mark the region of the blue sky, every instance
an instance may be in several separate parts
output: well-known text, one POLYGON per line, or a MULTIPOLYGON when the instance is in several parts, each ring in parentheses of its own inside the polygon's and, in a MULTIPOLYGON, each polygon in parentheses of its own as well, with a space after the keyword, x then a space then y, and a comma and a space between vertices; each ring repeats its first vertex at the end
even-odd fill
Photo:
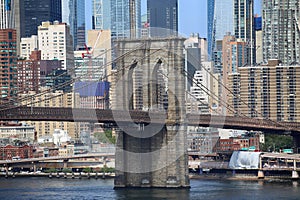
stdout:
MULTIPOLYGON (((207 2, 208 0, 178 0, 179 5, 179 32, 184 36, 188 36, 192 33, 199 33, 201 38, 202 37, 207 37, 207 2)), ((91 29, 91 8, 92 0, 85 0, 86 2, 86 19, 87 29, 91 29)), ((255 9, 255 13, 256 13, 260 14, 261 0, 254 0, 255 9)), ((141 0, 142 2, 142 13, 146 13, 146 0, 141 0)))

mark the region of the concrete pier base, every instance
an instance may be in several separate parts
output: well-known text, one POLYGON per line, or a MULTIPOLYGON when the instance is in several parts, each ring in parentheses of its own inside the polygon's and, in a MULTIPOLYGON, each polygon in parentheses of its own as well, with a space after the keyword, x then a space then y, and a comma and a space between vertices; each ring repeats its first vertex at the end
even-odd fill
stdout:
POLYGON ((264 172, 261 170, 259 170, 258 173, 258 178, 260 179, 264 179, 264 172))
POLYGON ((184 129, 181 130, 174 126, 167 126, 153 137, 140 139, 141 138, 135 138, 123 132, 122 133, 118 133, 117 138, 118 143, 122 149, 126 149, 127 152, 140 152, 140 154, 136 154, 132 156, 128 153, 117 150, 116 157, 116 166, 115 189, 120 188, 177 188, 190 188, 187 164, 188 157, 184 149, 185 148, 184 141, 185 141, 184 134, 184 129), (163 147, 169 144, 168 149, 163 147), (151 152, 160 152, 159 154, 155 153, 151 154, 151 152))
POLYGON ((298 179, 299 177, 299 175, 297 171, 292 171, 292 179, 298 179))

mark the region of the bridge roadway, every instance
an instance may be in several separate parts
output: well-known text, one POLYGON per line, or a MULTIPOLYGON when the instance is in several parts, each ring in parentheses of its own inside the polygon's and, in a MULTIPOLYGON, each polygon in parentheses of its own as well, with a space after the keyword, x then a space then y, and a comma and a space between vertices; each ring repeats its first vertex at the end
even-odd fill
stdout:
POLYGON ((83 154, 68 156, 61 156, 49 157, 31 158, 27 159, 11 160, 0 160, 0 165, 14 164, 25 163, 30 163, 43 161, 62 160, 77 159, 82 158, 86 158, 103 157, 114 157, 115 155, 115 153, 91 153, 87 154, 83 154))
POLYGON ((206 126, 221 128, 260 131, 272 132, 286 134, 300 135, 300 122, 275 122, 265 119, 229 116, 223 116, 204 114, 201 115, 197 114, 187 114, 184 122, 177 122, 167 121, 165 113, 154 111, 141 111, 133 110, 129 111, 96 109, 64 108, 31 107, 18 107, 11 109, 4 109, 0 110, 0 120, 41 121, 51 121, 90 122, 111 123, 115 124, 122 123, 127 123, 131 122, 145 124, 153 123, 162 124, 176 124, 185 123, 191 126, 201 126, 208 127, 206 126))

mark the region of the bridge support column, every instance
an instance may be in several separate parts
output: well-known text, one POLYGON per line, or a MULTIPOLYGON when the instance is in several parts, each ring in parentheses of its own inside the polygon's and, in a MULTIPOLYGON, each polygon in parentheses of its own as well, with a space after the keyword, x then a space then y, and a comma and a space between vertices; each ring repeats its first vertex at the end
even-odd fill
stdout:
POLYGON ((31 163, 33 164, 33 171, 35 174, 37 170, 36 163, 35 162, 31 163))
POLYGON ((298 179, 299 177, 299 175, 297 171, 296 172, 297 168, 297 165, 296 160, 293 160, 293 168, 292 175, 292 179, 298 179))
POLYGON ((259 170, 258 173, 258 178, 260 179, 264 179, 264 174, 263 170, 259 170))
POLYGON ((297 171, 293 170, 292 173, 292 179, 298 179, 299 177, 299 175, 297 171))
POLYGON ((63 162, 63 168, 67 168, 68 166, 68 159, 64 159, 63 162))
POLYGON ((5 178, 8 178, 9 171, 9 167, 7 166, 5 166, 5 178))
POLYGON ((263 165, 262 167, 262 158, 260 154, 259 159, 259 168, 258 175, 258 179, 264 179, 264 171, 262 169, 263 165))
POLYGON ((174 188, 189 188, 188 163, 188 158, 185 143, 185 128, 176 126, 165 126, 162 130, 152 137, 146 138, 137 138, 120 131, 117 134, 116 166, 115 188, 130 187, 151 187, 174 188))
POLYGON ((148 125, 147 116, 141 118, 140 124, 129 122, 123 122, 123 118, 115 119, 120 129, 117 133, 116 156, 116 167, 115 188, 130 187, 189 188, 188 165, 188 160, 186 144, 185 105, 185 82, 183 46, 184 46, 184 38, 162 39, 120 41, 116 42, 118 55, 128 54, 116 63, 117 68, 120 69, 116 76, 117 80, 115 92, 117 95, 113 109, 118 110, 130 110, 141 109, 149 111, 149 117, 155 119, 156 112, 160 110, 166 111, 164 118, 153 120, 148 125), (134 82, 136 73, 142 71, 142 82, 141 86, 136 87, 134 82), (167 79, 162 76, 166 71, 167 79), (125 70, 124 66, 131 66, 125 70), (158 52, 158 48, 164 49, 158 52), (167 98, 167 105, 164 103, 167 98), (128 53, 128 49, 133 51, 128 53))
POLYGON ((295 147, 295 152, 293 153, 299 153, 300 151, 300 135, 299 134, 295 135, 297 134, 292 134, 294 142, 294 144, 296 148, 295 147))

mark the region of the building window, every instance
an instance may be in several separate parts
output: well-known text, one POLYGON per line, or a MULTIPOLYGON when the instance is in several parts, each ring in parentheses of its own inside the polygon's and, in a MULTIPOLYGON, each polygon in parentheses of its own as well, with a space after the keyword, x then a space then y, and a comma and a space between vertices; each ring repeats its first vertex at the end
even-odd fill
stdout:
POLYGON ((8 32, 8 36, 9 40, 10 40, 14 39, 12 37, 12 32, 8 32))

